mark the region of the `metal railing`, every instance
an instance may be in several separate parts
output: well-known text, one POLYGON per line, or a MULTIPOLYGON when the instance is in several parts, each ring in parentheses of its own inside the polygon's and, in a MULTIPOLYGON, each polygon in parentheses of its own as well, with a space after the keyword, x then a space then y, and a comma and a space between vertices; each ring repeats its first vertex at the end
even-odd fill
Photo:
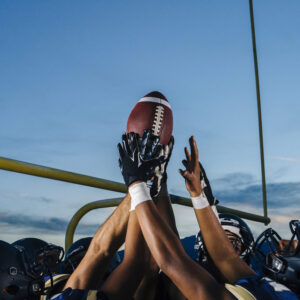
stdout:
MULTIPOLYGON (((123 193, 127 193, 127 187, 123 184, 116 182, 85 175, 62 170, 29 163, 6 158, 0 156, 0 169, 40 177, 72 183, 87 186, 113 191, 123 193)), ((79 222, 84 215, 94 209, 117 206, 121 202, 122 198, 116 198, 114 199, 102 200, 89 203, 80 208, 73 216, 67 228, 65 242, 66 250, 72 243, 75 230, 79 222)), ((266 216, 262 216, 218 205, 217 208, 218 212, 229 212, 237 215, 245 219, 263 223, 266 225, 270 223, 270 218, 266 216)), ((173 204, 177 204, 192 207, 191 199, 170 194, 171 200, 173 204)))

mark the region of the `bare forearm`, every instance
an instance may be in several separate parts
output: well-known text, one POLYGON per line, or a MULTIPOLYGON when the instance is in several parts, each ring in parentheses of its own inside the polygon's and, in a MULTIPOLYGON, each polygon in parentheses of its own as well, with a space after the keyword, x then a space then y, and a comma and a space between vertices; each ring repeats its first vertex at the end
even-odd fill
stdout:
POLYGON ((221 299, 220 296, 226 294, 223 288, 217 284, 213 278, 202 268, 195 262, 188 257, 179 239, 173 231, 159 215, 152 201, 147 201, 140 204, 136 207, 136 211, 141 228, 146 241, 154 258, 161 269, 173 282, 188 299, 198 299, 202 296, 206 299, 221 299))
MULTIPOLYGON (((135 294, 135 299, 154 299, 155 292, 156 290, 156 286, 158 282, 159 272, 159 268, 155 260, 151 254, 149 265, 149 267, 143 277, 143 279, 135 294)), ((162 218, 170 227, 174 232, 178 235, 173 211, 166 183, 163 183, 160 191, 158 195, 155 200, 157 209, 159 213, 162 218)))
POLYGON ((100 250, 103 254, 104 251, 111 252, 118 250, 120 246, 124 243, 127 227, 129 217, 130 201, 130 196, 128 193, 123 200, 112 214, 99 229, 93 238, 89 251, 93 251, 93 254, 97 254, 100 250))
POLYGON ((160 268, 163 268, 165 264, 172 255, 166 255, 166 257, 162 257, 165 253, 174 254, 174 256, 180 256, 180 253, 185 251, 184 250, 178 238, 173 231, 168 225, 160 216, 157 209, 152 201, 146 201, 136 207, 136 211, 141 228, 146 241, 156 262, 157 262, 160 268))
POLYGON ((195 214, 205 242, 205 245, 210 256, 224 277, 230 282, 234 282, 238 279, 245 276, 254 275, 255 273, 244 261, 240 259, 237 253, 236 253, 214 213, 210 206, 202 209, 195 209, 195 214))
POLYGON ((173 230, 176 234, 178 237, 179 235, 177 230, 175 218, 171 202, 166 183, 165 182, 162 186, 161 190, 157 198, 157 207, 159 212, 162 217, 168 224, 173 230))
POLYGON ((125 239, 126 230, 129 216, 130 200, 130 196, 127 194, 123 200, 113 213, 99 229, 93 238, 86 254, 67 282, 64 288, 70 287, 74 289, 93 289, 98 288, 99 284, 107 269, 113 256, 114 256, 116 252, 123 243, 125 239))

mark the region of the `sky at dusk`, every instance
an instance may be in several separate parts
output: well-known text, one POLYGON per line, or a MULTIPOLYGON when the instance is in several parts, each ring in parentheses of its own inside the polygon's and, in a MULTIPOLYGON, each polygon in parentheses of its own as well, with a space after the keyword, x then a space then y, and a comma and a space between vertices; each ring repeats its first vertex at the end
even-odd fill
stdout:
MULTIPOLYGON (((169 177, 168 184, 170 193, 188 197, 183 180, 178 172, 189 136, 194 135, 198 144, 200 159, 210 180, 215 195, 222 205, 262 215, 261 173, 255 84, 248 0, 156 1, 57 1, 27 1, 1 0, 0 5, 0 156, 120 182, 122 178, 118 165, 117 145, 126 126, 127 119, 132 108, 141 97, 153 90, 161 91, 168 99, 173 111, 175 146, 168 170, 169 177)), ((254 10, 260 78, 268 205, 271 226, 285 237, 289 238, 288 221, 300 217, 300 120, 300 58, 300 2, 296 0, 254 0, 254 10)), ((74 213, 87 202, 123 196, 122 194, 0 170, 0 239, 10 242, 22 237, 34 236, 62 245, 67 224, 74 213)), ((76 237, 92 235, 114 209, 109 208, 92 212, 83 218, 76 233, 76 237)), ((174 205, 180 236, 185 236, 197 233, 197 225, 192 209, 174 205)), ((266 226, 253 222, 248 222, 256 235, 266 226)))

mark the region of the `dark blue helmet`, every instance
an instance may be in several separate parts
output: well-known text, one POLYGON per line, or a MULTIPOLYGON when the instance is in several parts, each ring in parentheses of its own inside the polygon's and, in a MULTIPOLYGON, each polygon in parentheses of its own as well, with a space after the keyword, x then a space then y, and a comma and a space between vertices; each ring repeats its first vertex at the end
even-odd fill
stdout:
POLYGON ((42 274, 38 274, 33 270, 28 262, 25 251, 18 249, 11 245, 3 241, 0 241, 0 300, 14 300, 39 299, 39 295, 42 293, 44 285, 43 278, 42 274))
MULTIPOLYGON (((224 230, 228 231, 236 236, 240 241, 242 246, 241 251, 239 255, 248 265, 253 253, 253 248, 254 240, 253 235, 250 229, 246 223, 239 217, 233 214, 229 213, 221 213, 217 216, 219 216, 220 223, 224 230)), ((201 232, 200 230, 196 237, 195 245, 195 249, 198 259, 198 261, 207 264, 208 260, 208 255, 201 232)))
POLYGON ((35 238, 24 238, 11 243, 14 247, 25 252, 29 264, 30 264, 32 269, 34 269, 38 272, 42 273, 46 276, 50 275, 59 271, 60 264, 64 256, 64 252, 63 248, 52 244, 48 244, 48 243, 42 240, 35 238))
MULTIPOLYGON (((64 262, 63 263, 62 272, 64 273, 71 274, 79 264, 85 255, 87 251, 92 240, 92 237, 87 237, 78 240, 72 244, 66 253, 64 262)), ((105 276, 111 273, 114 269, 120 262, 120 258, 118 254, 116 254, 113 258, 109 266, 105 276)))
POLYGON ((89 247, 92 237, 87 237, 78 240, 72 244, 66 252, 62 267, 62 273, 65 273, 70 274, 74 271, 81 261, 85 255, 89 247))
POLYGON ((255 243, 254 248, 255 256, 263 266, 263 273, 272 279, 285 285, 299 296, 300 292, 300 220, 291 220, 289 225, 292 235, 291 240, 283 240, 277 232, 271 228, 266 229, 263 233, 259 235, 255 243))

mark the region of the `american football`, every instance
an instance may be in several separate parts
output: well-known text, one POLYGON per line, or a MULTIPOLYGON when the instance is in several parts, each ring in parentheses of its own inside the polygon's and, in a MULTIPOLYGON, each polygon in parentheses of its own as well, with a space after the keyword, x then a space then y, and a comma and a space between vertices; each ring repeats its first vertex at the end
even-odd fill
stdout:
POLYGON ((172 135, 173 125, 173 116, 171 107, 168 101, 164 95, 157 91, 153 91, 142 98, 138 101, 132 110, 129 116, 127 124, 127 133, 132 132, 138 133, 141 137, 145 129, 151 129, 152 134, 160 137, 160 144, 167 145, 172 135))

